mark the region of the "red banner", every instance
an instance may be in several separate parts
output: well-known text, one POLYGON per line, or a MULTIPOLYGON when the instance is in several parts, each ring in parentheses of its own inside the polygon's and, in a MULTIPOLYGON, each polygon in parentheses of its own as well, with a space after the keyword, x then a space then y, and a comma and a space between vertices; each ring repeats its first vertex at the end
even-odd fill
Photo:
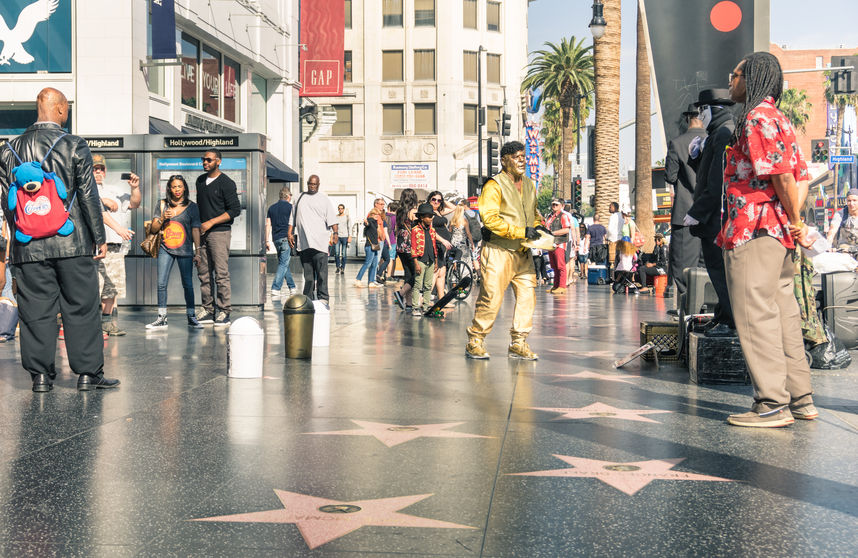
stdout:
POLYGON ((341 96, 343 91, 344 20, 344 2, 340 0, 301 0, 301 12, 300 33, 301 41, 306 47, 300 49, 300 81, 302 85, 299 96, 341 96))

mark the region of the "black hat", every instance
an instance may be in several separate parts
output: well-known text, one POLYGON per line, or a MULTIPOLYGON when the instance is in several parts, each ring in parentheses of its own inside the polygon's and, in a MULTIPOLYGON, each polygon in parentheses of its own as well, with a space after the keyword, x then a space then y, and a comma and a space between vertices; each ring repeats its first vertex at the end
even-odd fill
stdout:
POLYGON ((729 90, 722 88, 714 88, 712 89, 706 89, 699 92, 698 101, 694 105, 698 107, 706 105, 721 106, 730 106, 736 103, 730 99, 729 90))
POLYGON ((416 217, 420 217, 424 215, 434 215, 434 210, 430 203, 423 203, 418 206, 416 217))
POLYGON ((682 114, 683 117, 699 117, 699 110, 695 104, 689 104, 686 111, 685 110, 682 114))

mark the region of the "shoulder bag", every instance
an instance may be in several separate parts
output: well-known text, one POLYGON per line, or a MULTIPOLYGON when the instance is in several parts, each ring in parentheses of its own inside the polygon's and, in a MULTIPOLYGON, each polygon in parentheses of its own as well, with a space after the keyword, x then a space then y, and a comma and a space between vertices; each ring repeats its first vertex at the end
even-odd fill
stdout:
MULTIPOLYGON (((142 250, 147 254, 154 258, 158 257, 161 241, 161 231, 155 232, 151 232, 151 220, 144 222, 144 229, 146 236, 140 245, 142 250)), ((160 204, 160 210, 163 215, 164 201, 162 200, 160 204)))

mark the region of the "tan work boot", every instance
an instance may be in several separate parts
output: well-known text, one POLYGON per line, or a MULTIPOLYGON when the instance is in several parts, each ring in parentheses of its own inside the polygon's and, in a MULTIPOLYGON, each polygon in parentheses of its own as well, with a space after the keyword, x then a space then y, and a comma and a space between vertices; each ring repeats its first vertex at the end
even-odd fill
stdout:
POLYGON ((470 338, 466 348, 466 357, 473 359, 489 359, 490 356, 485 347, 482 339, 477 338, 470 338))
POLYGON ((538 360, 538 355, 531 350, 528 344, 523 338, 519 340, 515 340, 508 346, 508 357, 526 360, 538 360))

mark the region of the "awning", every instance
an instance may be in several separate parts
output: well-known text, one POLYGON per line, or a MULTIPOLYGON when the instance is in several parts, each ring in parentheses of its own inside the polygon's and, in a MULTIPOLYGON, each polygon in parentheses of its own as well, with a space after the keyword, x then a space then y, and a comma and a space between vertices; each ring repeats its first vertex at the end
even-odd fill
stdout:
POLYGON ((267 177, 270 182, 285 182, 298 183, 300 179, 297 173, 284 163, 270 153, 266 151, 266 173, 267 177))
POLYGON ((153 117, 149 117, 149 134, 176 135, 183 133, 167 121, 153 117))

